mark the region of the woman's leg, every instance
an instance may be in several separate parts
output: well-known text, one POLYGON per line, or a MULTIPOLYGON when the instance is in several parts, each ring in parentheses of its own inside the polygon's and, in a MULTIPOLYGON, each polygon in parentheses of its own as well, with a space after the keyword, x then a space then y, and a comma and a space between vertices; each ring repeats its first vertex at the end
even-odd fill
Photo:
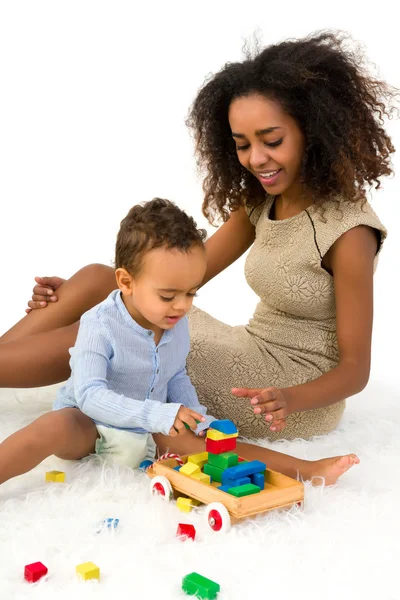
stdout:
POLYGON ((79 321, 82 314, 106 298, 110 292, 116 288, 114 269, 101 264, 94 264, 85 267, 79 271, 57 289, 58 302, 50 303, 46 308, 34 310, 23 318, 0 338, 0 345, 36 334, 60 329, 79 321))
POLYGON ((59 301, 45 308, 32 311, 0 338, 0 387, 30 387, 45 386, 63 381, 70 376, 69 359, 69 350, 75 343, 80 318, 83 313, 103 300, 116 287, 114 270, 103 265, 90 265, 82 269, 58 289, 59 301))
MULTIPOLYGON (((247 460, 259 460, 265 463, 269 469, 279 472, 295 479, 300 478, 304 480, 310 480, 314 479, 313 483, 318 484, 332 485, 345 472, 355 464, 359 463, 358 457, 353 454, 337 457, 328 458, 316 461, 309 461, 300 459, 252 444, 237 442, 237 451, 239 455, 247 460)), ((205 440, 189 432, 172 438, 161 434, 154 434, 153 437, 160 453, 171 452, 180 455, 193 454, 205 451, 205 440)))
POLYGON ((25 388, 46 386, 64 381, 70 376, 69 357, 69 349, 75 344, 79 323, 51 331, 41 333, 0 345, 0 388, 25 388))
POLYGON ((48 413, 40 417, 31 424, 13 434, 0 444, 0 483, 27 472, 34 468, 47 457, 54 454, 60 458, 68 460, 74 460, 82 458, 94 452, 96 440, 98 436, 97 430, 92 420, 76 408, 67 408, 48 413))

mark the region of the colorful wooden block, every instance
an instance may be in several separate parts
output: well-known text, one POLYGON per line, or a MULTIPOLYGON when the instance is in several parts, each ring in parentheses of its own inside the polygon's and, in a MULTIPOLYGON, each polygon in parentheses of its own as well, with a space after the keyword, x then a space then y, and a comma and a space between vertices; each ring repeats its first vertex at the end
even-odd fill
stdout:
POLYGON ((238 433, 230 434, 225 434, 216 430, 212 429, 208 429, 207 434, 207 438, 213 440, 218 441, 226 439, 236 438, 238 437, 238 433))
POLYGON ((220 585, 217 583, 200 575, 200 574, 194 572, 185 576, 182 581, 182 588, 185 593, 189 595, 195 596, 202 599, 211 600, 215 599, 220 590, 220 585))
POLYGON ((221 454, 227 452, 232 451, 236 449, 236 438, 232 438, 225 440, 216 441, 206 438, 206 449, 209 453, 216 454, 221 454))
POLYGON ((76 572, 82 579, 87 580, 91 580, 95 579, 100 580, 100 569, 92 562, 88 562, 80 564, 76 568, 76 572))
POLYGON ((181 465, 177 465, 176 467, 173 467, 173 470, 180 471, 181 467, 181 465))
POLYGON ((264 490, 265 486, 265 480, 264 473, 257 473, 250 476, 251 482, 253 484, 257 486, 262 490, 264 490))
POLYGON ((214 429, 228 435, 236 433, 238 433, 238 431, 236 427, 232 421, 226 419, 224 420, 217 420, 213 421, 210 425, 210 429, 214 429))
POLYGON ((119 519, 117 518, 105 518, 103 522, 103 526, 108 529, 115 529, 117 528, 119 523, 119 519))
POLYGON ((230 488, 251 484, 251 480, 250 477, 241 477, 237 479, 226 479, 222 482, 224 486, 228 486, 230 488))
POLYGON ((178 526, 176 535, 185 539, 189 538, 193 540, 195 539, 196 532, 195 527, 191 524, 185 524, 179 523, 178 526))
POLYGON ((218 488, 221 492, 222 491, 228 493, 228 490, 232 488, 231 487, 230 485, 222 485, 218 486, 218 488))
POLYGON ((196 473, 190 477, 197 480, 207 485, 210 485, 211 483, 211 479, 209 475, 205 473, 199 472, 201 473, 196 473))
POLYGON ((188 458, 187 462, 190 462, 196 464, 202 469, 204 465, 208 460, 208 452, 203 452, 188 456, 188 458))
POLYGON ((200 466, 192 462, 187 462, 187 463, 183 465, 180 469, 180 473, 190 476, 194 475, 196 473, 200 473, 200 466))
POLYGON ((258 472, 264 472, 266 469, 266 464, 262 462, 257 460, 247 462, 238 464, 238 465, 229 468, 224 471, 223 479, 223 483, 230 479, 237 479, 241 477, 252 475, 258 472))
POLYGON ((31 583, 36 582, 46 575, 48 571, 47 567, 40 562, 36 562, 25 566, 24 569, 24 576, 25 580, 31 583))
POLYGON ((255 494, 260 492, 260 488, 250 483, 250 484, 243 485, 234 487, 229 489, 228 493, 236 497, 241 497, 250 495, 255 494))
POLYGON ((208 463, 206 463, 203 468, 204 472, 205 473, 210 476, 213 481, 216 481, 222 483, 222 478, 223 470, 208 463))
POLYGON ((196 500, 191 498, 178 497, 176 502, 177 506, 181 512, 190 513, 193 508, 194 507, 199 505, 201 503, 196 500))
POLYGON ((57 471, 56 470, 52 471, 46 472, 45 479, 46 481, 57 482, 65 482, 65 472, 57 471))
POLYGON ((141 462, 139 466, 139 470, 147 471, 145 470, 150 467, 155 462, 151 460, 145 460, 141 462))
POLYGON ((238 455, 232 452, 227 452, 220 454, 214 454, 208 453, 208 463, 213 466, 217 467, 220 469, 224 470, 230 467, 238 465, 238 455))

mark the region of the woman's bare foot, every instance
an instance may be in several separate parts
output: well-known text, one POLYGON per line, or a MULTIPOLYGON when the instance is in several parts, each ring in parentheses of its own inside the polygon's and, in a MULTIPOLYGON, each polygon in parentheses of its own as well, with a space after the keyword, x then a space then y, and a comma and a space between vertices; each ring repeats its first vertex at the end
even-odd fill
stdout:
POLYGON ((328 486, 336 483, 337 479, 354 465, 360 462, 359 458, 354 453, 342 456, 323 459, 311 462, 305 478, 311 481, 313 485, 323 485, 328 486))

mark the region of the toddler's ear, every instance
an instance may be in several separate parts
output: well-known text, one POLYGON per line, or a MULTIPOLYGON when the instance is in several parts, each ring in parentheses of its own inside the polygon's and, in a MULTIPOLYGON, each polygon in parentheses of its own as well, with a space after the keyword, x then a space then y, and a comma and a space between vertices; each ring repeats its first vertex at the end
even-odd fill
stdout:
POLYGON ((118 288, 124 293, 128 295, 132 293, 133 278, 126 269, 122 268, 118 268, 115 273, 118 288))

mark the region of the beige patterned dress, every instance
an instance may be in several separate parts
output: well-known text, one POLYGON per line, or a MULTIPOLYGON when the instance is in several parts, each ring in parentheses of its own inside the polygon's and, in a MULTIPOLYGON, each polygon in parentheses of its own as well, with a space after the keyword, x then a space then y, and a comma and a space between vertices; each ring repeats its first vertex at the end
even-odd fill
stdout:
POLYGON ((229 326, 194 307, 190 313, 191 349, 188 361, 188 371, 197 390, 200 400, 216 418, 229 418, 235 422, 242 436, 275 439, 307 438, 327 433, 337 426, 345 407, 344 401, 326 407, 289 415, 285 429, 280 433, 271 433, 263 417, 254 414, 248 399, 239 399, 231 394, 231 387, 287 387, 311 381, 335 367, 339 361, 336 332, 336 316, 333 278, 321 265, 321 259, 337 239, 345 232, 359 225, 366 225, 378 230, 382 244, 387 232, 368 203, 363 205, 345 201, 325 203, 323 212, 314 206, 289 219, 277 221, 268 218, 274 197, 267 197, 265 203, 247 212, 256 229, 256 238, 246 260, 245 275, 248 283, 260 299, 253 316, 246 326, 229 326))

